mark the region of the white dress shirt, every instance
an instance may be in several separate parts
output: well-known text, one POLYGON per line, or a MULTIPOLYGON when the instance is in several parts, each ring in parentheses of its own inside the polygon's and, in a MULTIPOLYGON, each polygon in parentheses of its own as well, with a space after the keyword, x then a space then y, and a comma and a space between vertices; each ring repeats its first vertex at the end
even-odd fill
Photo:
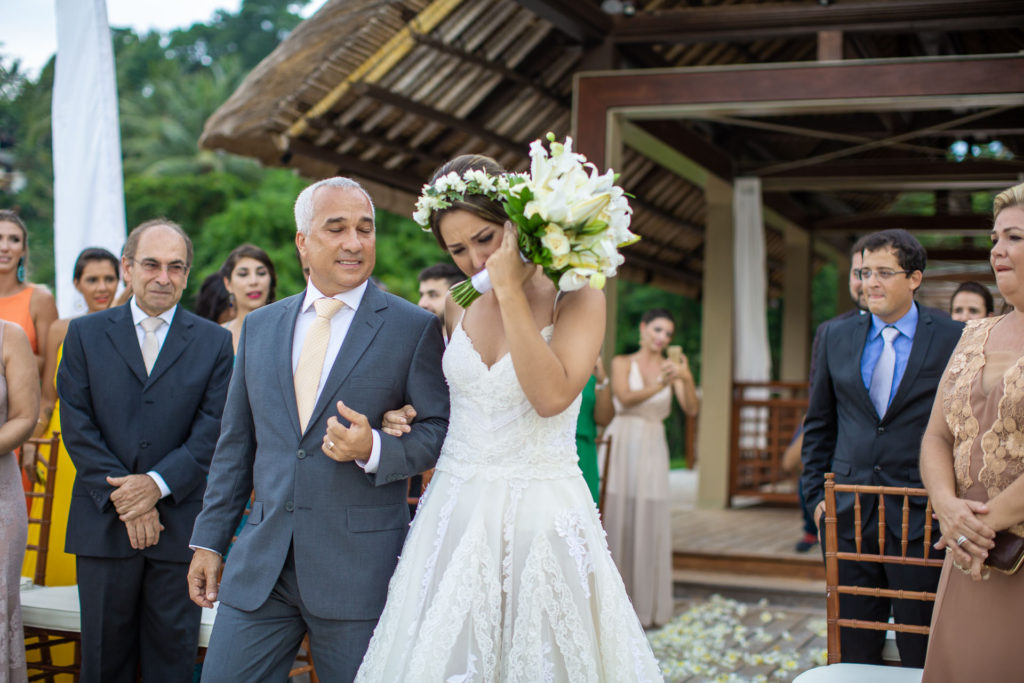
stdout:
MULTIPOLYGON (((369 282, 364 281, 361 285, 332 297, 346 304, 330 320, 330 338, 325 354, 322 372, 316 394, 316 401, 318 401, 361 301, 369 282)), ((325 297, 310 280, 295 325, 292 347, 292 370, 294 374, 297 369, 306 335, 317 316, 314 305, 315 301, 325 297)), ((375 428, 372 432, 372 448, 368 460, 356 460, 357 464, 369 473, 375 473, 378 469, 380 454, 380 434, 375 428)))
MULTIPOLYGON (((141 350, 144 338, 146 333, 140 322, 151 316, 139 307, 134 296, 130 300, 130 306, 134 327, 141 350)), ((156 336, 160 351, 166 339, 178 305, 176 305, 156 316, 166 322, 154 332, 156 336)), ((162 476, 157 471, 149 471, 145 473, 157 484, 162 498, 169 496, 171 491, 162 476)))

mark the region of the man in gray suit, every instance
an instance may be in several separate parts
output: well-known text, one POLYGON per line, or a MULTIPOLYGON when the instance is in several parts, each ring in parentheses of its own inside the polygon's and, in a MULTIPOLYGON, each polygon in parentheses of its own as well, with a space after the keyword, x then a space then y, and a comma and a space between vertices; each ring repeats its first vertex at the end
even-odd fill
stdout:
POLYGON ((311 273, 305 292, 250 313, 243 329, 205 499, 190 542, 195 551, 187 580, 192 600, 205 607, 221 600, 203 671, 203 681, 284 680, 304 634, 309 631, 316 670, 323 681, 353 680, 385 601, 388 583, 404 541, 409 518, 406 478, 434 465, 447 429, 448 393, 441 371, 442 335, 436 316, 367 284, 375 262, 375 230, 372 200, 355 181, 333 177, 306 188, 296 201, 297 246, 311 273), (408 403, 417 406, 417 429, 399 439, 378 431, 383 413, 408 403), (255 491, 251 515, 231 551, 219 587, 217 579, 225 553, 251 491, 255 491))

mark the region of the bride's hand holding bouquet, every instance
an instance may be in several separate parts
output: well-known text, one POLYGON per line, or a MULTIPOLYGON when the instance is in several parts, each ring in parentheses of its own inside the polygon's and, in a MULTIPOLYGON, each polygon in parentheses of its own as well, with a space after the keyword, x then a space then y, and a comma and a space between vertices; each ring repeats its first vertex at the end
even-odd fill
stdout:
POLYGON ((519 249, 518 233, 510 221, 506 221, 501 235, 502 239, 500 246, 486 261, 486 269, 496 297, 500 300, 510 291, 521 291, 523 286, 536 272, 538 266, 523 259, 519 249))

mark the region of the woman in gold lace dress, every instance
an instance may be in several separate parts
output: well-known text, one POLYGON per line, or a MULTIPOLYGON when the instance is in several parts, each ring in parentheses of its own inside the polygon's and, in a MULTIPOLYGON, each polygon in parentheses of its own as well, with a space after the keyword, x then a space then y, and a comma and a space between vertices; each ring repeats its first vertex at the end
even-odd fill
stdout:
POLYGON ((1024 183, 1000 193, 995 200, 990 260, 1000 292, 1014 310, 1003 316, 969 322, 946 370, 922 444, 921 473, 939 520, 942 536, 936 547, 948 549, 940 580, 923 680, 930 682, 1011 680, 1024 675, 1013 644, 1024 612, 1024 571, 1010 576, 984 566, 997 531, 1007 531, 1024 537, 1024 440, 1024 183))

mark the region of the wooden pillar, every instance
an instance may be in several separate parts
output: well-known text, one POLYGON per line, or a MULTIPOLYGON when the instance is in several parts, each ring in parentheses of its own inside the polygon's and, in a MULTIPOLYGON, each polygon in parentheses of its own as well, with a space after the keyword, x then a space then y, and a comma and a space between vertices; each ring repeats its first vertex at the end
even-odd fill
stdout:
POLYGON ((843 59, 843 32, 836 30, 824 30, 817 33, 818 42, 817 57, 819 61, 837 61, 843 59))
POLYGON ((849 278, 850 276, 851 260, 849 254, 843 254, 836 260, 837 270, 837 290, 836 294, 837 302, 836 308, 837 314, 852 309, 855 305, 850 296, 849 278))
MULTIPOLYGON (((610 377, 611 367, 611 359, 615 354, 618 300, 618 277, 610 279, 605 287, 606 301, 606 324, 602 355, 606 371, 610 377)), ((623 151, 623 136, 622 131, 623 119, 617 115, 609 115, 607 122, 604 166, 597 164, 601 168, 612 168, 617 171, 621 170, 623 151)))
POLYGON ((697 433, 698 443, 697 448, 699 468, 697 505, 701 508, 722 509, 728 506, 732 404, 734 305, 733 258, 734 229, 733 224, 733 185, 710 175, 705 188, 707 203, 703 281, 701 359, 702 363, 702 400, 697 433))
POLYGON ((811 312, 810 308, 811 239, 807 232, 791 224, 783 227, 785 246, 785 262, 780 380, 785 381, 807 381, 810 353, 809 344, 810 336, 809 331, 811 312))

